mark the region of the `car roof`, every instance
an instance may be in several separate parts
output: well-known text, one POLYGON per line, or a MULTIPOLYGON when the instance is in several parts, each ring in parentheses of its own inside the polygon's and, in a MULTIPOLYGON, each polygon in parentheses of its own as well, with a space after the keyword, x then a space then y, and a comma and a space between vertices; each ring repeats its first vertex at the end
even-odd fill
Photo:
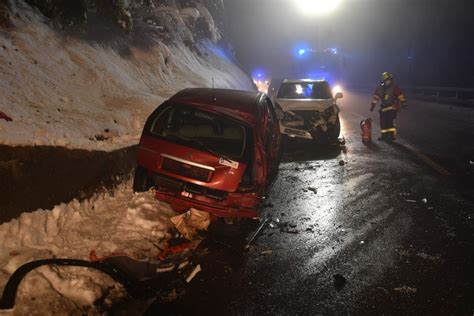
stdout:
POLYGON ((168 100, 185 104, 204 105, 213 109, 219 112, 226 112, 233 111, 242 113, 256 117, 257 115, 257 103, 264 94, 256 91, 250 91, 226 89, 198 88, 192 88, 188 89, 184 89, 173 96, 168 100))
POLYGON ((327 83, 327 80, 323 79, 294 79, 290 80, 286 79, 282 82, 285 83, 293 83, 310 82, 314 82, 327 83))

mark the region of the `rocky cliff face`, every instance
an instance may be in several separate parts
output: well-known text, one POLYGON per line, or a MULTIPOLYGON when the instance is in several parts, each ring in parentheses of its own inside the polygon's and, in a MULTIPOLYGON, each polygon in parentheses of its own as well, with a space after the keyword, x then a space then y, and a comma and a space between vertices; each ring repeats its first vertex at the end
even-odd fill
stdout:
POLYGON ((14 119, 11 123, 0 119, 0 144, 13 145, 42 145, 104 150, 115 149, 136 143, 146 117, 165 99, 179 90, 190 87, 210 87, 214 78, 215 87, 246 89, 254 89, 250 78, 234 64, 232 58, 220 44, 222 36, 217 25, 223 6, 221 1, 136 0, 105 0, 4 0, 0 5, 0 80, 4 83, 0 87, 0 110, 14 119))
MULTIPOLYGON (((179 41, 194 42, 199 39, 206 38, 212 39, 214 42, 218 41, 221 37, 216 27, 215 18, 219 18, 222 14, 224 9, 223 1, 197 0, 111 0, 107 1, 101 0, 23 0, 30 6, 39 11, 56 29, 65 31, 69 34, 81 35, 87 38, 97 38, 97 33, 109 30, 108 41, 120 38, 132 39, 136 36, 144 37, 142 33, 146 31, 148 36, 179 41)), ((3 7, 13 9, 18 15, 18 10, 22 1, 14 0, 4 0, 3 7)))

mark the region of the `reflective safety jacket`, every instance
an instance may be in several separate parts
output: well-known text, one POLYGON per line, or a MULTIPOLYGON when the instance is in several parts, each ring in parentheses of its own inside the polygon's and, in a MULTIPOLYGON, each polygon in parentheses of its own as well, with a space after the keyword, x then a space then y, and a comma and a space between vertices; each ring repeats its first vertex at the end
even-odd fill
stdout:
POLYGON ((383 112, 391 110, 396 110, 397 112, 400 108, 400 105, 404 105, 406 101, 406 98, 403 93, 399 86, 393 83, 388 87, 383 83, 376 88, 374 93, 371 105, 371 111, 375 107, 378 101, 381 101, 381 111, 383 112))

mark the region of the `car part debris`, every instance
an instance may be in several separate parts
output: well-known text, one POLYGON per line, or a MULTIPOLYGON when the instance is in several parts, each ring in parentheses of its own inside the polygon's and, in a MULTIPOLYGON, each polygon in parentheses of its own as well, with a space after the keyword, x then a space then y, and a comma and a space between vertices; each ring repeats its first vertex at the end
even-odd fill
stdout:
POLYGON ((317 189, 313 187, 309 187, 308 190, 314 192, 312 193, 317 194, 317 189))
MULTIPOLYGON (((271 217, 266 217, 257 229, 253 235, 250 239, 245 247, 245 249, 247 249, 248 250, 255 241, 257 238, 263 231, 269 223, 271 219, 271 217)), ((277 220, 278 222, 278 219, 277 220)))
POLYGON ((407 294, 416 293, 418 289, 406 286, 402 286, 404 287, 400 287, 394 288, 394 292, 395 291, 407 294))
POLYGON ((4 113, 5 112, 0 111, 0 119, 2 119, 8 122, 11 122, 12 120, 13 119, 4 113))
POLYGON ((47 265, 64 266, 75 266, 91 268, 101 271, 109 275, 116 281, 122 284, 127 289, 132 289, 134 286, 134 282, 122 270, 118 269, 115 265, 108 262, 93 262, 75 259, 45 259, 41 260, 38 260, 26 263, 20 267, 11 275, 4 288, 0 303, 0 311, 14 308, 17 291, 20 284, 24 277, 31 271, 41 266, 47 265))
POLYGON ((190 240, 194 239, 198 229, 199 230, 207 230, 210 223, 210 216, 208 212, 202 211, 192 208, 185 213, 171 218, 171 222, 175 225, 176 229, 186 238, 190 240))
POLYGON ((186 282, 189 283, 191 282, 194 277, 195 277, 198 272, 202 271, 201 266, 198 264, 193 270, 190 274, 186 279, 186 282))
MULTIPOLYGON (((174 287, 183 285, 184 279, 176 277, 175 273, 187 267, 189 263, 188 258, 192 257, 194 251, 187 251, 181 252, 171 255, 160 261, 155 259, 137 260, 126 255, 122 254, 112 254, 105 256, 99 258, 93 249, 90 254, 91 261, 75 259, 63 259, 59 258, 38 260, 26 263, 19 267, 9 278, 4 288, 2 296, 0 299, 0 310, 10 309, 14 308, 17 291, 23 278, 31 271, 37 268, 45 265, 60 266, 71 266, 91 268, 107 274, 115 281, 123 285, 127 293, 133 298, 137 298, 142 299, 149 295, 154 295, 158 293, 166 293, 174 287)), ((197 246, 201 241, 195 241, 193 245, 197 246)))

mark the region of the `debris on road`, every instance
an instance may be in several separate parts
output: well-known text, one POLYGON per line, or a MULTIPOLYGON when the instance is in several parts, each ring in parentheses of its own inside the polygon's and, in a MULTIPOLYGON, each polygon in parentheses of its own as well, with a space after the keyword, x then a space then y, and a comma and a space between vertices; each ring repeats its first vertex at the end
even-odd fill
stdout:
POLYGON ((339 163, 340 166, 344 166, 346 164, 344 160, 340 160, 339 163))
POLYGON ((264 255, 268 255, 266 256, 271 255, 272 255, 272 250, 266 250, 264 251, 263 251, 259 254, 264 255))
POLYGON ((202 271, 200 264, 198 264, 193 270, 190 274, 186 279, 186 282, 189 283, 191 282, 194 277, 195 277, 198 272, 202 271))
POLYGON ((415 200, 407 199, 404 201, 411 203, 417 203, 417 201, 415 200))
POLYGON ((425 204, 429 201, 425 198, 424 198, 420 201, 425 204))
POLYGON ((317 194, 317 189, 313 187, 308 187, 308 190, 314 192, 312 193, 317 194))
POLYGON ((441 257, 440 255, 431 255, 427 254, 424 252, 418 252, 416 255, 421 258, 425 260, 434 261, 440 261, 441 257))
POLYGON ((404 287, 400 287, 394 288, 394 292, 395 291, 402 293, 408 294, 412 294, 417 292, 417 289, 415 288, 410 287, 406 286, 402 286, 404 287))
POLYGON ((197 247, 200 242, 201 241, 189 241, 188 239, 182 238, 174 238, 163 242, 164 246, 162 250, 162 252, 159 256, 159 260, 163 260, 169 256, 183 253, 189 250, 193 250, 197 247))
POLYGON ((338 139, 339 145, 343 146, 344 145, 345 145, 346 142, 345 137, 341 137, 338 139))
POLYGON ((2 119, 8 122, 14 121, 13 120, 13 119, 4 113, 5 112, 0 111, 0 119, 2 119))
POLYGON ((365 241, 361 240, 363 241, 360 241, 360 243, 361 245, 365 244, 365 241))
POLYGON ((175 216, 170 219, 182 236, 190 240, 193 240, 198 230, 207 230, 210 223, 210 217, 209 213, 192 208, 182 215, 175 216))
POLYGON ((334 277, 334 286, 337 291, 343 290, 341 289, 346 285, 347 281, 345 277, 340 274, 336 274, 332 277, 334 277))
POLYGON ((67 103, 71 103, 72 101, 72 99, 68 97, 64 96, 62 97, 61 97, 58 99, 62 102, 67 103))
POLYGON ((257 229, 253 235, 250 239, 245 247, 246 250, 250 249, 251 245, 254 243, 258 236, 262 233, 266 226, 270 222, 271 218, 270 217, 266 217, 257 229))

